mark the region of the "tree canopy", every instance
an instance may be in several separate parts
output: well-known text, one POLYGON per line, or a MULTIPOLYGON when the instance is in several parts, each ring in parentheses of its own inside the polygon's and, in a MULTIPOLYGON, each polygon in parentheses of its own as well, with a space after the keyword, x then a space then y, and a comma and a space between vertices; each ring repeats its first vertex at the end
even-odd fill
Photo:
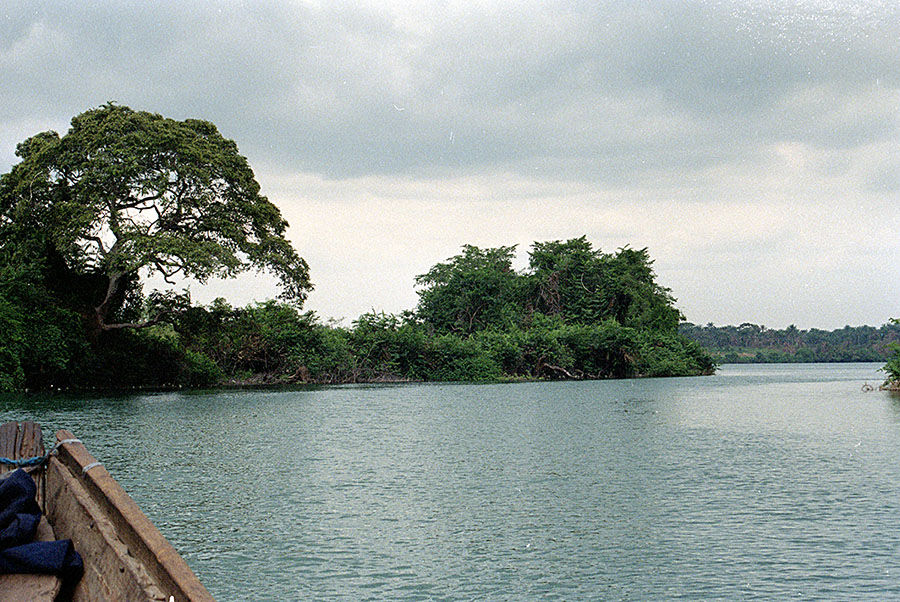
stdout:
POLYGON ((546 314, 559 316, 570 323, 592 323, 611 318, 625 326, 645 327, 672 332, 676 329, 681 318, 669 290, 656 284, 648 249, 635 250, 625 247, 611 254, 595 249, 585 236, 567 241, 535 242, 530 253, 530 275, 534 308, 546 314))
POLYGON ((492 249, 483 249, 470 245, 464 245, 462 253, 434 266, 425 274, 417 276, 416 283, 420 286, 417 316, 440 332, 454 332, 467 334, 490 327, 505 327, 511 324, 518 312, 516 305, 517 299, 518 275, 511 269, 515 246, 503 246, 492 249))
POLYGON ((153 323, 161 310, 180 300, 172 295, 151 295, 157 314, 134 322, 119 314, 139 287, 139 277, 155 273, 172 283, 175 276, 192 277, 202 282, 212 276, 229 277, 251 268, 270 271, 280 278, 283 298, 300 305, 311 288, 307 265, 285 238, 287 224, 276 207, 260 194, 260 188, 245 157, 239 155, 236 143, 223 137, 211 122, 193 119, 179 121, 109 103, 76 116, 65 136, 52 131, 40 133, 18 144, 16 154, 22 160, 0 178, 0 253, 5 261, 39 265, 50 273, 51 286, 60 287, 95 332, 153 323))
POLYGON ((556 317, 569 324, 595 324, 611 318, 622 326, 645 328, 674 333, 681 318, 669 290, 656 284, 651 260, 646 249, 635 250, 625 247, 614 253, 603 253, 583 237, 563 241, 534 242, 529 253, 529 267, 520 274, 512 269, 515 245, 486 249, 465 245, 462 253, 434 266, 430 271, 417 277, 419 300, 416 316, 440 332, 470 333, 488 328, 501 329, 532 319, 535 313, 556 317))
POLYGON ((892 355, 892 349, 900 340, 900 324, 892 323, 878 327, 866 326, 848 326, 830 331, 818 329, 800 330, 793 324, 783 329, 775 329, 749 323, 721 326, 710 324, 703 326, 683 322, 679 327, 679 332, 702 345, 721 363, 852 362, 872 362, 883 361, 892 355))
POLYGON ((471 245, 417 277, 419 302, 415 310, 398 315, 364 314, 349 328, 321 324, 312 312, 300 313, 310 285, 307 265, 285 238, 287 224, 278 209, 264 197, 245 157, 209 122, 191 119, 179 121, 109 103, 74 117, 68 133, 42 132, 17 145, 18 163, 0 177, 0 390, 193 386, 227 383, 348 382, 395 380, 485 380, 509 378, 599 378, 701 374, 713 371, 713 363, 700 346, 677 334, 679 314, 668 290, 657 285, 647 249, 603 253, 584 238, 533 244, 527 269, 514 270, 515 245, 484 249, 471 245), (144 292, 141 281, 153 273, 174 284, 176 278, 228 277, 248 269, 267 270, 280 278, 283 299, 236 309, 219 299, 208 308, 191 306, 187 294, 144 292))

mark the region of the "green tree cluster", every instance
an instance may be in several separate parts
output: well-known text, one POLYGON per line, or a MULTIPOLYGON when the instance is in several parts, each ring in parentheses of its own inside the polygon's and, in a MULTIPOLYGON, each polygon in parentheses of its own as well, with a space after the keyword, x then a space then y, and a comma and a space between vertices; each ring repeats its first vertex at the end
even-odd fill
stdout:
MULTIPOLYGON (((882 370, 886 375, 886 380, 881 387, 894 391, 900 391, 900 343, 896 342, 892 342, 889 346, 890 355, 882 370)), ((900 327, 900 319, 892 318, 890 322, 895 326, 900 327)))
POLYGON ((207 356, 221 372, 220 382, 240 384, 337 383, 417 381, 474 381, 520 379, 549 379, 618 378, 640 376, 685 376, 711 372, 713 366, 703 348, 679 335, 620 326, 614 319, 597 324, 567 324, 559 319, 536 314, 528 327, 513 326, 503 330, 488 328, 466 335, 450 332, 438 332, 409 313, 404 316, 376 313, 364 314, 348 328, 323 324, 311 313, 302 314, 283 304, 272 302, 233 309, 220 299, 210 306, 190 308, 174 325, 179 347, 196 356, 207 356))
POLYGON ((783 329, 769 329, 764 326, 747 323, 736 326, 716 326, 712 324, 701 326, 689 323, 682 323, 679 329, 681 333, 708 349, 718 363, 787 363, 810 362, 884 362, 891 354, 891 346, 900 342, 900 324, 890 323, 877 328, 869 326, 845 327, 831 331, 816 329, 802 330, 793 325, 783 329))
POLYGON ((51 131, 35 135, 17 146, 18 163, 0 178, 0 389, 198 386, 221 383, 354 382, 392 380, 483 380, 509 378, 598 378, 711 373, 715 365, 701 347, 676 332, 681 316, 669 291, 656 283, 647 249, 602 253, 585 238, 533 243, 525 271, 513 270, 515 246, 482 249, 471 245, 417 278, 419 302, 416 308, 399 316, 376 313, 361 315, 349 328, 323 323, 301 307, 311 287, 307 265, 285 238, 287 224, 276 207, 264 197, 244 156, 208 122, 191 119, 180 121, 111 104, 75 116, 65 136, 51 131), (153 273, 165 279, 227 277, 248 269, 267 270, 280 278, 283 298, 238 309, 219 299, 207 307, 191 306, 187 293, 143 291, 142 281, 153 273))
POLYGON ((418 278, 420 302, 416 308, 399 316, 374 312, 359 317, 349 328, 321 324, 312 313, 303 313, 272 301, 236 310, 220 300, 207 307, 194 307, 182 313, 174 328, 183 346, 196 354, 205 354, 234 382, 283 383, 296 382, 341 383, 345 382, 616 378, 639 376, 695 375, 711 372, 715 366, 701 346, 676 332, 679 318, 669 291, 656 284, 647 250, 636 251, 626 248, 609 255, 595 250, 584 237, 563 242, 534 243, 528 268, 518 273, 512 267, 515 247, 484 249, 465 244, 460 254, 438 264, 418 278))
POLYGON ((509 245, 487 250, 466 244, 460 254, 438 264, 418 278, 420 302, 411 318, 436 336, 463 336, 483 352, 485 366, 493 366, 502 376, 536 378, 595 378, 649 375, 681 375, 710 373, 714 364, 701 347, 677 334, 680 315, 669 290, 657 284, 648 252, 625 247, 612 254, 595 249, 585 236, 565 241, 535 242, 529 252, 529 265, 521 274, 512 269, 515 247, 509 245))
POLYGON ((104 386, 109 382, 139 381, 143 367, 158 366, 159 381, 177 377, 165 368, 189 360, 151 329, 189 306, 186 294, 142 292, 141 278, 155 273, 168 280, 180 275, 203 281, 212 276, 230 276, 250 268, 269 270, 280 278, 285 300, 300 305, 309 289, 308 268, 284 237, 287 225, 277 208, 264 197, 245 158, 239 155, 235 143, 222 137, 212 124, 198 120, 178 121, 109 104, 76 116, 65 136, 48 130, 17 145, 18 163, 0 179, 0 386, 7 388, 65 386, 104 386))

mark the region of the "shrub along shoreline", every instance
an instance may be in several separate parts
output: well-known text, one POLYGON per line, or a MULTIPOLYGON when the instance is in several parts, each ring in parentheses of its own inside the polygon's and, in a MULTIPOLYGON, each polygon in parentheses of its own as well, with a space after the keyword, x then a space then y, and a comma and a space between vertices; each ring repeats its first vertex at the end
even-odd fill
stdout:
MULTIPOLYGON (((600 253, 583 238, 533 244, 529 269, 516 273, 511 267, 514 247, 483 249, 466 245, 463 252, 418 278, 420 301, 416 309, 402 314, 368 313, 348 327, 323 322, 312 312, 303 312, 296 303, 269 301, 235 309, 222 298, 207 306, 181 306, 162 322, 139 329, 109 330, 92 341, 79 326, 79 316, 59 297, 50 305, 55 311, 33 312, 10 306, 29 299, 0 293, 0 321, 4 320, 3 301, 20 335, 5 347, 7 363, 0 362, 0 389, 114 389, 258 385, 374 383, 380 382, 598 379, 712 374, 716 366, 701 345, 678 333, 680 315, 668 290, 657 285, 646 250, 621 249, 613 254, 600 253), (40 340, 27 335, 34 332, 45 332, 40 340)), ((138 314, 140 305, 122 303, 122 320, 138 314)))
POLYGON ((188 351, 206 350, 228 383, 286 384, 304 382, 327 384, 419 381, 471 381, 623 378, 645 376, 685 376, 712 372, 713 368, 701 346, 676 335, 642 331, 608 320, 596 325, 570 325, 542 316, 526 328, 515 327, 505 330, 485 329, 469 335, 435 332, 426 325, 390 314, 367 314, 359 318, 350 329, 320 324, 312 314, 301 314, 286 306, 271 302, 235 310, 220 302, 208 308, 193 308, 176 327, 188 351))
POLYGON ((329 384, 458 381, 470 382, 599 379, 711 374, 714 368, 701 346, 678 335, 648 332, 621 326, 611 320, 595 325, 569 325, 543 317, 528 329, 486 330, 467 336, 431 333, 426 326, 387 314, 365 314, 349 328, 323 324, 311 312, 301 313, 289 305, 271 301, 236 309, 219 299, 211 305, 192 307, 173 324, 158 325, 141 331, 121 333, 107 353, 89 353, 83 358, 82 369, 72 373, 55 375, 56 388, 99 389, 271 386, 298 384, 329 384))

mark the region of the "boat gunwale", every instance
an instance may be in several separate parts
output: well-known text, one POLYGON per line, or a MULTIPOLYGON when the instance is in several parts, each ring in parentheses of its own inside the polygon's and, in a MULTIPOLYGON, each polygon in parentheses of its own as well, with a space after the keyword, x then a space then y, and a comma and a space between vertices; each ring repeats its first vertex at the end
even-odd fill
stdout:
POLYGON ((106 469, 69 430, 62 429, 56 433, 57 443, 62 442, 49 462, 58 462, 67 470, 61 471, 66 477, 77 480, 106 514, 115 526, 117 535, 128 547, 128 552, 140 561, 162 589, 177 600, 186 600, 202 602, 213 601, 212 597, 177 551, 106 469))

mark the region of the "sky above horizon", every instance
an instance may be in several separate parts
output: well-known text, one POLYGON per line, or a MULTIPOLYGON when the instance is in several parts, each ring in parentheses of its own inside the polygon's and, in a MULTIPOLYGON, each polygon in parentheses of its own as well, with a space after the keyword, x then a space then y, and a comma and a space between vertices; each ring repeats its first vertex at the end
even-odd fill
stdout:
MULTIPOLYGON (((15 144, 43 130, 66 131, 72 116, 110 101, 171 117, 208 119, 246 155, 265 194, 290 222, 289 239, 310 265, 314 287, 305 306, 325 318, 352 320, 365 311, 398 312, 416 306, 415 277, 469 244, 485 247, 518 245, 517 268, 525 267, 531 242, 586 237, 600 250, 648 247, 660 284, 671 289, 688 322, 833 329, 848 325, 881 325, 900 314, 900 8, 897 2, 776 1, 446 2, 87 2, 12 0, 0 9, 0 174, 15 164, 15 144)), ((277 295, 274 279, 254 274, 189 287, 196 302, 223 296, 236 306, 277 295)))

